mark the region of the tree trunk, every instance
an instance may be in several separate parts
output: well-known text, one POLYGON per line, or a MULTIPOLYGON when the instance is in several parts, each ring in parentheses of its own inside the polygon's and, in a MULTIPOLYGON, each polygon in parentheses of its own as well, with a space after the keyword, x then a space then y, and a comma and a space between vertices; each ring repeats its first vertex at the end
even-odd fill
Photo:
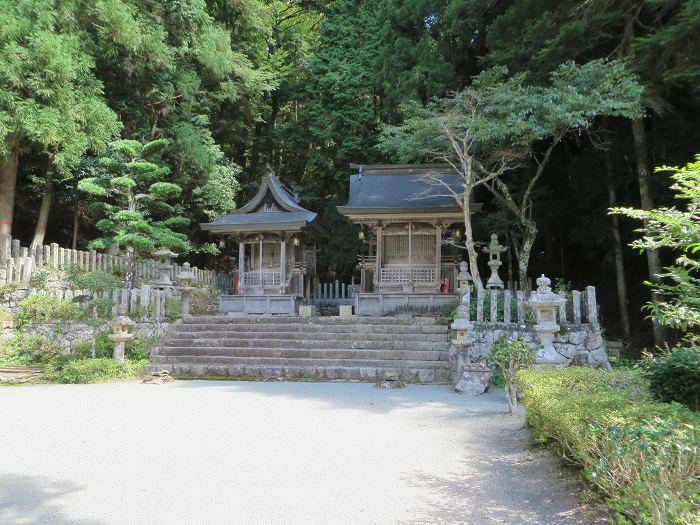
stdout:
POLYGON ((8 135, 5 139, 5 146, 8 152, 4 158, 0 158, 0 235, 11 235, 12 231, 13 212, 15 196, 19 153, 19 147, 17 139, 12 135, 8 135))
POLYGON ((54 195, 52 180, 50 172, 47 172, 43 190, 39 213, 31 246, 32 249, 37 246, 41 246, 44 242, 47 225, 51 206, 54 195))
MULTIPOLYGON (((623 250, 619 225, 619 216, 610 214, 611 222, 611 231, 613 239, 613 243, 615 264, 618 301, 619 312, 622 332, 624 339, 630 339, 630 333, 629 314, 627 306, 627 296, 623 250)), ((606 180, 608 192, 609 207, 617 207, 616 192, 615 188, 613 164, 610 150, 605 150, 604 154, 607 174, 606 180)))
POLYGON ((522 225, 523 229, 523 234, 522 245, 518 257, 519 283, 520 289, 527 292, 528 284, 527 280, 530 254, 535 242, 538 230, 535 222, 530 219, 526 219, 522 225))
POLYGON ((471 276, 475 285, 478 289, 483 287, 478 266, 478 259, 473 238, 473 233, 472 229, 470 203, 470 194, 465 191, 465 202, 463 207, 465 232, 465 244, 467 251, 471 276))
MULTIPOLYGON (((641 116, 631 120, 640 193, 641 208, 645 210, 651 210, 654 206, 653 202, 651 178, 651 172, 647 157, 647 146, 646 133, 644 120, 641 116)), ((653 282, 662 271, 660 256, 658 251, 654 250, 646 250, 649 279, 653 282)), ((664 327, 656 322, 653 322, 653 326, 654 344, 658 346, 662 345, 666 339, 666 331, 664 327)), ((658 295, 652 292, 652 302, 658 303, 661 299, 658 295)))
POLYGON ((72 240, 72 249, 75 250, 77 249, 78 238, 79 228, 79 206, 80 205, 76 204, 74 210, 73 217, 72 240))

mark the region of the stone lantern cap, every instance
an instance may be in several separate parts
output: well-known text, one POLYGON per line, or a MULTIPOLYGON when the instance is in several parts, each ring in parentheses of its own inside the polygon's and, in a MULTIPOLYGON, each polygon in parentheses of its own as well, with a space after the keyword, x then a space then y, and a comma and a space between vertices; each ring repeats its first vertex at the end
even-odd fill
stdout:
POLYGON ((152 256, 159 258, 167 259, 179 257, 177 253, 173 252, 167 248, 163 247, 161 247, 156 251, 152 253, 152 256))
POLYGON ((177 274, 177 279, 179 283, 183 286, 190 286, 196 279, 196 277, 192 271, 189 263, 185 262, 182 267, 182 269, 178 275, 177 274))
POLYGON ((129 327, 137 324, 127 316, 117 316, 112 320, 111 324, 113 332, 117 335, 124 334, 128 334, 129 327))
POLYGON ((554 307, 558 307, 562 305, 566 302, 565 299, 554 293, 551 288, 551 280, 543 274, 536 280, 538 286, 537 290, 532 292, 530 296, 529 302, 531 306, 536 307, 538 306, 543 307, 549 306, 554 307))

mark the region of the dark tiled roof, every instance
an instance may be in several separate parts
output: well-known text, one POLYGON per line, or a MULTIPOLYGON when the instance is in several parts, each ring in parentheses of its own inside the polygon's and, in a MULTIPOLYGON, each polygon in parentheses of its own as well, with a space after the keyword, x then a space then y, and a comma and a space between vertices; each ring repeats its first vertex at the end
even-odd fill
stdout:
POLYGON ((313 222, 316 218, 317 214, 309 211, 303 212, 256 212, 241 214, 231 214, 220 217, 210 223, 202 226, 214 227, 233 225, 262 225, 267 224, 272 225, 279 224, 305 222, 313 222))
POLYGON ((420 209, 437 211, 448 211, 459 207, 449 189, 459 194, 463 192, 464 186, 461 177, 457 174, 446 170, 406 168, 398 167, 394 169, 373 170, 369 173, 351 175, 350 181, 350 193, 347 205, 338 208, 342 212, 350 212, 364 210, 378 210, 395 211, 420 209))

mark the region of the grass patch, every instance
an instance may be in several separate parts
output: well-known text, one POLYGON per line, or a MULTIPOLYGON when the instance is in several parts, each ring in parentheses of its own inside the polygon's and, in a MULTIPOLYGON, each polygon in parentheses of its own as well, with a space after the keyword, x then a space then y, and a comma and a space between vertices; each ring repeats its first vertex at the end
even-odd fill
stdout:
POLYGON ((47 366, 44 377, 47 381, 58 383, 96 383, 137 378, 141 376, 148 361, 144 359, 132 361, 127 359, 122 361, 106 358, 91 359, 76 358, 72 359, 65 359, 61 362, 55 362, 47 366))
POLYGON ((580 467, 585 478, 593 484, 617 513, 621 522, 649 525, 697 525, 700 521, 700 462, 697 457, 700 446, 700 416, 680 404, 655 402, 650 395, 647 382, 639 370, 600 371, 583 368, 519 371, 516 381, 524 396, 523 403, 527 411, 527 421, 533 427, 537 440, 549 445, 568 461, 580 467))

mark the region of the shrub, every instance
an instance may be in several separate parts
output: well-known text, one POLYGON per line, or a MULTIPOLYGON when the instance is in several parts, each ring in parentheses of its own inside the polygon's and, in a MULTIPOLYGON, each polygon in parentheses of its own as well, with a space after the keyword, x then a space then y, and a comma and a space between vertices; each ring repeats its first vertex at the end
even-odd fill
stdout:
POLYGON ((670 402, 675 401, 683 404, 696 411, 700 410, 700 348, 680 348, 670 353, 654 359, 646 374, 650 382, 650 389, 655 398, 664 402, 670 402))
POLYGON ((47 288, 48 283, 49 271, 42 269, 38 269, 31 272, 29 283, 30 287, 38 290, 42 290, 47 288))
POLYGON ((149 358, 151 347, 155 345, 157 341, 157 338, 141 338, 135 337, 135 338, 127 342, 125 346, 125 354, 126 358, 134 361, 145 360, 149 358))
MULTIPOLYGON (((156 344, 157 338, 142 338, 136 337, 131 340, 127 341, 125 347, 125 357, 130 360, 137 361, 149 358, 150 348, 156 344)), ((105 331, 96 333, 95 350, 96 358, 112 358, 115 344, 109 339, 109 331, 105 331)), ((91 341, 84 341, 74 345, 73 350, 73 355, 79 358, 90 358, 92 353, 92 345, 91 341)))
POLYGON ((87 290, 94 292, 102 292, 115 290, 120 287, 120 280, 111 272, 99 270, 86 272, 78 276, 75 282, 78 289, 87 290))
POLYGON ((685 525, 696 524, 700 505, 700 464, 697 459, 700 437, 699 431, 700 417, 681 405, 654 402, 642 373, 636 370, 601 371, 584 368, 519 371, 516 380, 524 395, 523 402, 527 410, 527 421, 533 428, 537 439, 550 445, 566 459, 581 467, 584 477, 596 486, 623 520, 630 519, 635 523, 649 525, 680 524, 685 525))
POLYGON ((22 300, 19 304, 19 311, 17 317, 18 325, 23 325, 33 322, 42 322, 56 320, 79 320, 83 315, 83 311, 78 305, 71 301, 51 296, 39 295, 32 295, 22 300))
POLYGON ((0 363, 13 366, 31 366, 44 365, 61 353, 60 349, 48 339, 38 335, 18 334, 6 339, 0 339, 0 363))
POLYGON ((105 358, 97 359, 70 359, 60 368, 52 368, 45 373, 45 378, 50 381, 62 383, 90 383, 132 378, 137 377, 142 374, 147 361, 143 360, 137 361, 126 360, 122 361, 105 358))
POLYGON ((521 337, 511 340, 502 336, 494 342, 488 357, 491 362, 495 363, 502 372, 505 379, 505 385, 504 385, 509 411, 512 415, 514 406, 517 404, 516 393, 517 389, 514 383, 515 376, 519 370, 531 366, 535 361, 535 355, 530 349, 526 341, 521 337))

